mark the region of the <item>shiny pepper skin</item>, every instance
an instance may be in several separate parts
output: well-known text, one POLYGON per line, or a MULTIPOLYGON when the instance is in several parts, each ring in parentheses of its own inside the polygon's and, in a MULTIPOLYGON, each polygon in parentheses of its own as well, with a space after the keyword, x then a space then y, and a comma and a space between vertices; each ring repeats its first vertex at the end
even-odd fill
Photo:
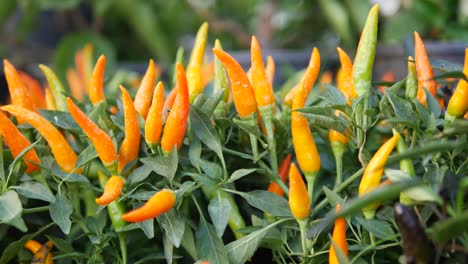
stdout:
POLYGON ((387 161, 389 156, 398 142, 400 136, 397 132, 393 137, 388 140, 379 148, 370 161, 367 166, 362 177, 359 188, 359 197, 373 190, 380 184, 382 175, 384 171, 384 167, 387 161))
POLYGON ((164 86, 162 82, 158 82, 154 92, 150 109, 146 120, 145 127, 145 140, 150 146, 159 144, 161 136, 163 123, 163 118, 164 96, 164 86))
POLYGON ((200 27, 197 33, 192 51, 187 67, 187 72, 186 72, 188 84, 189 96, 190 102, 193 102, 197 96, 203 93, 204 88, 203 83, 202 70, 203 58, 205 47, 207 41, 208 29, 208 23, 204 22, 200 27))
MULTIPOLYGON (((447 113, 449 116, 459 118, 464 116, 468 111, 468 82, 461 78, 456 89, 451 98, 448 104, 447 113)), ((465 50, 465 57, 464 64, 463 73, 468 79, 468 47, 465 50)))
POLYGON ((161 146, 162 150, 166 153, 171 153, 175 146, 179 150, 182 144, 185 134, 187 128, 187 124, 190 106, 189 102, 189 98, 187 82, 185 71, 182 65, 179 62, 176 67, 177 85, 177 95, 174 102, 171 111, 168 116, 165 124, 161 141, 161 146))
MULTIPOLYGON (((290 167, 292 156, 291 154, 288 154, 284 159, 281 164, 278 171, 281 181, 286 182, 286 181, 290 167)), ((283 190, 281 189, 279 185, 274 182, 271 182, 268 188, 268 191, 276 194, 282 197, 284 194, 283 190)))
POLYGON ((110 136, 106 132, 101 129, 92 121, 78 108, 70 97, 67 97, 67 103, 68 109, 70 113, 77 123, 83 130, 94 146, 99 157, 105 166, 109 166, 117 161, 117 152, 115 147, 110 136))
POLYGON ((99 205, 106 205, 112 202, 116 199, 118 198, 122 191, 123 187, 125 183, 122 177, 113 175, 109 178, 106 183, 104 187, 104 191, 102 195, 100 197, 96 199, 96 203, 99 205))
POLYGON ((145 74, 142 80, 135 96, 134 102, 135 108, 140 115, 146 120, 147 117, 151 102, 151 96, 155 87, 154 85, 156 77, 156 67, 154 61, 151 59, 145 74))
POLYGON ((29 110, 33 110, 33 106, 32 101, 25 85, 19 73, 16 69, 8 60, 4 59, 3 61, 4 65, 4 71, 7 82, 12 104, 20 106, 25 108, 29 110))
MULTIPOLYGON (((335 223, 332 235, 332 239, 336 245, 337 246, 341 249, 345 256, 348 256, 348 245, 346 239, 346 222, 344 218, 336 218, 335 223)), ((331 243, 329 251, 329 264, 339 264, 339 263, 333 243, 331 243)), ((340 204, 337 204, 336 209, 337 214, 341 209, 341 208, 340 204)))
POLYGON ((18 72, 30 96, 33 109, 34 110, 42 109, 46 107, 45 98, 45 96, 42 88, 40 83, 38 81, 28 74, 20 71, 18 72))
POLYGON ((225 52, 221 50, 214 48, 213 52, 220 61, 222 62, 226 69, 229 77, 231 81, 231 86, 232 96, 234 101, 235 107, 238 113, 241 118, 246 118, 252 115, 257 112, 257 104, 255 98, 254 92, 252 88, 251 84, 246 74, 239 63, 231 56, 225 52))
POLYGON ((138 115, 132 100, 126 89, 121 85, 122 101, 124 110, 125 128, 125 136, 119 151, 118 172, 121 173, 126 165, 130 162, 138 158, 141 137, 138 119, 138 115))
POLYGON ((175 196, 174 192, 168 189, 163 189, 155 194, 141 207, 133 210, 122 215, 122 219, 128 222, 140 222, 157 217, 158 216, 171 210, 175 204, 176 200, 176 196, 175 196))
POLYGON ((306 173, 314 173, 320 170, 321 163, 319 153, 316 146, 314 139, 309 126, 307 119, 300 114, 297 110, 304 107, 308 94, 305 90, 305 87, 296 93, 294 98, 291 116, 291 124, 292 136, 294 148, 296 155, 297 160, 302 171, 306 173))
POLYGON ((423 105, 427 106, 427 101, 426 94, 423 88, 424 87, 429 91, 434 98, 436 98, 437 88, 437 82, 433 79, 434 75, 424 44, 421 38, 417 32, 414 32, 415 50, 415 64, 418 82, 418 87, 417 98, 423 105))
POLYGON ((98 59, 92 73, 90 81, 90 86, 88 90, 89 92, 89 97, 91 101, 94 105, 104 100, 105 100, 104 91, 104 74, 106 62, 106 58, 105 55, 101 55, 98 59))
POLYGON ((310 200, 308 194, 308 192, 302 177, 294 163, 291 163, 289 174, 289 204, 291 211, 293 215, 296 219, 300 220, 304 219, 308 217, 310 213, 310 200))
POLYGON ((257 40, 255 36, 253 36, 251 42, 251 57, 252 85, 257 105, 259 108, 274 105, 275 99, 272 87, 264 66, 260 45, 257 40))

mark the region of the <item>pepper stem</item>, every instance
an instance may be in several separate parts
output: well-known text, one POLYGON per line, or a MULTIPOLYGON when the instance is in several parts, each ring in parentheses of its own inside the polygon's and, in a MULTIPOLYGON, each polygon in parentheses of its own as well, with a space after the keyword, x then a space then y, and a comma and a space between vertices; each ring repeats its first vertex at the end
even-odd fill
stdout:
POLYGON ((274 135, 273 117, 272 119, 273 111, 273 105, 269 105, 261 108, 259 110, 264 121, 267 134, 268 148, 269 148, 270 156, 270 163, 272 170, 275 174, 278 173, 278 165, 277 158, 276 145, 276 141, 274 135))
POLYGON ((306 258, 308 254, 308 248, 307 244, 308 240, 306 234, 308 222, 308 218, 304 218, 306 219, 297 219, 298 223, 299 223, 301 238, 301 242, 303 253, 303 257, 306 258))
POLYGON ((313 198, 314 184, 317 174, 317 172, 304 172, 306 178, 307 184, 308 193, 311 204, 313 202, 313 198))
POLYGON ((120 247, 122 262, 122 264, 127 264, 127 252, 126 235, 123 233, 118 233, 118 235, 120 247))
MULTIPOLYGON (((256 163, 258 161, 259 157, 259 155, 257 143, 257 139, 255 135, 250 133, 249 132, 249 136, 250 140, 254 163, 256 163)), ((257 126, 257 118, 255 113, 249 116, 244 119, 247 120, 249 125, 256 126, 257 126)))
POLYGON ((341 184, 342 182, 343 161, 344 148, 344 144, 341 142, 331 142, 331 145, 335 159, 336 165, 336 177, 335 188, 341 184))

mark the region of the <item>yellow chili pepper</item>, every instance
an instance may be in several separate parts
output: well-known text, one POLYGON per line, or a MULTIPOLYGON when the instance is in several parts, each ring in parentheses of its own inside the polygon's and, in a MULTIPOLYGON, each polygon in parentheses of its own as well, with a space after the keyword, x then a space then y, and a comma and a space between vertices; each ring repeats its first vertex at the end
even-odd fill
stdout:
POLYGON ((119 151, 118 172, 121 173, 125 166, 130 162, 138 158, 139 149, 140 145, 140 132, 138 119, 138 115, 131 98, 126 89, 123 86, 119 86, 122 94, 122 100, 124 112, 125 126, 125 136, 119 151))
POLYGON ((202 93, 204 89, 201 72, 203 62, 203 58, 208 32, 208 23, 204 22, 200 27, 197 33, 194 44, 189 61, 187 67, 187 81, 188 85, 190 102, 193 102, 198 95, 202 93))
MULTIPOLYGON (((468 82, 461 78, 456 89, 449 101, 446 114, 446 119, 451 119, 463 117, 468 110, 468 82)), ((468 76, 468 47, 465 50, 465 56, 463 72, 464 76, 468 76)))
POLYGON ((52 91, 51 90, 49 86, 46 86, 45 89, 45 95, 46 109, 49 110, 56 110, 55 102, 52 91))
POLYGON ((34 254, 31 264, 32 263, 53 264, 54 263, 52 259, 53 257, 52 253, 49 253, 53 246, 53 243, 50 241, 48 241, 43 245, 38 242, 34 240, 29 240, 24 246, 24 248, 28 249, 32 253, 34 254))
POLYGON ((272 56, 267 56, 267 62, 265 68, 265 70, 271 87, 272 85, 272 88, 274 83, 275 67, 275 62, 272 56))
MULTIPOLYGON (((384 171, 384 167, 387 161, 389 156, 396 145, 400 136, 397 132, 393 137, 388 140, 379 148, 370 161, 367 166, 362 177, 359 187, 359 197, 373 190, 380 184, 382 175, 384 171)), ((365 217, 369 219, 374 217, 375 210, 377 205, 371 205, 363 209, 365 217)))
POLYGON ((301 220, 309 217, 310 211, 311 201, 310 201, 306 187, 301 175, 298 170, 295 164, 291 163, 289 174, 289 205, 292 213, 295 218, 301 220))

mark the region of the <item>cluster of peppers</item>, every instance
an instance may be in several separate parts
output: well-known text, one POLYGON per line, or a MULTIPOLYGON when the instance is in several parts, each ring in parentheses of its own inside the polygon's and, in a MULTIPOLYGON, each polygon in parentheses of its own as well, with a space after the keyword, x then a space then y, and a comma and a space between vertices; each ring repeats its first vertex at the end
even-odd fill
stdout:
MULTIPOLYGON (((203 67, 203 56, 207 39, 208 24, 204 23, 199 29, 186 71, 180 62, 175 65, 175 86, 165 100, 163 82, 155 83, 161 71, 151 59, 133 100, 125 87, 120 87, 124 119, 124 138, 117 148, 112 136, 98 126, 77 104, 87 99, 94 105, 105 103, 104 80, 106 57, 101 55, 92 70, 90 63, 90 46, 86 47, 76 55, 78 70, 68 70, 67 77, 73 98, 65 96, 65 89, 53 71, 47 66, 39 65, 50 85, 43 92, 39 83, 25 73, 19 72, 5 59, 4 68, 11 97, 11 104, 0 108, 0 132, 15 158, 31 144, 3 111, 15 116, 18 124, 28 123, 46 140, 59 167, 66 173, 81 173, 81 168, 74 167, 78 158, 66 136, 37 112, 41 108, 68 111, 92 143, 105 170, 99 171, 99 180, 104 193, 94 201, 101 206, 107 206, 114 227, 117 231, 128 222, 139 222, 154 218, 172 209, 177 203, 175 191, 164 189, 157 192, 141 207, 126 212, 118 199, 124 188, 126 177, 134 167, 140 151, 140 118, 144 119, 144 140, 154 154, 167 155, 181 148, 187 131, 190 106, 204 92, 204 88, 214 74, 214 91, 223 91, 223 97, 214 114, 222 115, 229 111, 228 104, 231 99, 239 117, 248 123, 256 126, 257 122, 263 127, 269 149, 271 170, 280 177, 270 184, 268 190, 281 196, 288 192, 290 208, 300 227, 304 257, 306 257, 311 248, 306 235, 313 200, 315 179, 320 169, 320 157, 308 121, 298 110, 304 107, 320 71, 320 55, 317 48, 313 49, 308 66, 302 78, 283 99, 283 109, 289 109, 292 139, 297 163, 291 162, 292 154, 287 155, 278 169, 274 121, 274 117, 277 107, 273 89, 274 61, 270 56, 265 66, 260 46, 256 38, 252 36, 251 51, 251 69, 246 73, 236 60, 222 49, 218 39, 212 51, 215 56, 213 70, 207 74, 203 67), (285 184, 289 173, 289 191, 285 184), (300 171, 305 175, 305 183, 300 171)), ((337 86, 350 106, 357 97, 366 96, 371 88, 372 67, 377 39, 378 4, 369 13, 353 63, 344 50, 337 48, 341 64, 337 80, 337 86)), ((409 58, 406 96, 420 101, 422 105, 427 105, 427 91, 436 99, 437 85, 423 42, 415 31, 415 59, 409 58)), ((381 185, 381 179, 386 163, 395 146, 400 154, 406 151, 406 144, 395 129, 394 135, 380 147, 369 162, 364 162, 365 170, 359 186, 359 196, 364 195, 381 185)), ((445 117, 449 121, 466 116, 468 109, 468 82, 462 78, 449 102, 445 117)), ((334 130, 329 131, 329 139, 337 163, 336 186, 342 183, 342 157, 352 132, 349 127, 344 134, 334 130)), ((335 222, 329 254, 329 263, 338 263, 337 249, 347 256, 346 221, 342 217, 335 222)), ((366 99, 362 104, 352 117, 347 117, 345 113, 337 110, 335 114, 354 119, 361 129, 354 131, 359 148, 365 144, 365 131, 369 120, 362 114, 366 109, 366 99)), ((50 245, 43 246, 31 240, 25 246, 47 263, 51 263, 50 245)), ((24 156, 28 174, 39 170, 41 162, 35 150, 31 147, 24 156)), ((416 175, 411 160, 401 160, 401 170, 412 176, 416 175)), ((254 161, 258 160, 257 137, 249 135, 254 161)), ((363 207, 364 216, 369 219, 373 218, 378 204, 363 207)), ((468 52, 467 48, 463 73, 468 76, 468 52)), ((108 110, 115 115, 119 110, 111 105, 108 110)), ((242 223, 235 228, 243 227, 242 223)))

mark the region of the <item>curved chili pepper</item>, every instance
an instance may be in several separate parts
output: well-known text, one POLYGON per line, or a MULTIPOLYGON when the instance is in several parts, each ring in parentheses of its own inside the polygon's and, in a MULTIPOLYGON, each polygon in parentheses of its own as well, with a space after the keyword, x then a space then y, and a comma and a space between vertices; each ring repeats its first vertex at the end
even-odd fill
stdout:
POLYGON ((23 108, 19 106, 11 105, 7 105, 0 108, 6 111, 18 118, 20 118, 38 130, 39 133, 45 138, 49 145, 52 151, 54 157, 58 164, 64 172, 71 172, 75 169, 75 165, 77 160, 77 156, 69 144, 56 127, 55 127, 48 121, 40 115, 30 110, 23 108))
POLYGON ((414 61, 413 57, 409 56, 408 59, 407 65, 408 69, 408 74, 406 80, 406 89, 405 94, 407 98, 411 98, 413 99, 417 97, 418 87, 418 83, 416 70, 414 61))
MULTIPOLYGON (((7 82, 12 104, 23 107, 30 110, 33 110, 33 104, 30 95, 27 90, 26 86, 18 72, 12 64, 6 59, 3 60, 4 66, 4 71, 7 82)), ((22 121, 18 120, 20 122, 22 121)))
POLYGON ((275 68, 275 62, 272 56, 267 56, 267 60, 265 68, 266 74, 269 82, 271 87, 273 87, 274 82, 275 68))
POLYGON ((54 101, 54 104, 57 109, 61 111, 66 111, 67 107, 66 102, 65 89, 63 85, 55 73, 52 69, 44 65, 40 64, 39 67, 45 76, 48 82, 50 88, 52 92, 54 101))
POLYGON ((67 104, 69 112, 77 123, 83 130, 94 146, 99 157, 103 163, 107 167, 112 167, 116 162, 118 158, 116 149, 114 145, 110 136, 106 132, 101 129, 80 110, 75 104, 72 99, 68 97, 67 100, 67 104))
POLYGON ((155 89, 152 100, 151 106, 146 120, 145 127, 145 139, 147 143, 150 147, 159 144, 161 137, 162 127, 163 123, 162 118, 164 102, 164 86, 162 82, 158 82, 155 89))
POLYGON ((418 82, 418 86, 417 99, 425 106, 427 105, 426 96, 425 92, 423 88, 424 86, 436 99, 437 87, 437 82, 433 78, 434 76, 424 44, 418 33, 414 31, 415 51, 415 64, 417 75, 418 82))
POLYGON ((122 215, 122 219, 128 222, 141 222, 153 218, 158 217, 158 216, 171 210, 174 206, 176 201, 176 197, 173 191, 168 189, 164 189, 154 194, 142 207, 133 210, 122 215))
POLYGON ((38 81, 28 74, 24 72, 19 71, 18 74, 19 72, 20 77, 27 88, 27 92, 30 96, 33 109, 34 110, 35 110, 46 107, 45 98, 45 96, 40 84, 38 81))
POLYGON ((291 211, 293 215, 296 219, 301 220, 308 218, 310 212, 310 208, 311 204, 306 187, 301 175, 298 170, 295 164, 291 163, 289 174, 289 204, 291 211))
POLYGON ((79 75, 77 71, 73 69, 68 69, 66 73, 66 77, 70 90, 71 94, 75 99, 79 101, 83 101, 84 100, 85 92, 86 89, 82 87, 82 82, 79 75))
POLYGON ((356 53, 353 66, 353 72, 354 88, 358 96, 361 96, 368 92, 371 88, 372 68, 374 61, 377 42, 378 20, 379 9, 379 5, 375 4, 371 9, 368 14, 360 39, 356 53))
MULTIPOLYGON (((227 102, 229 98, 229 88, 228 77, 225 69, 222 62, 215 56, 214 57, 214 81, 213 88, 215 92, 222 91, 220 90, 224 91, 223 102, 227 102)), ((218 39, 217 40, 216 38, 214 47, 219 50, 223 50, 221 43, 218 39)))
POLYGON ((284 104, 288 106, 292 105, 295 95, 303 87, 305 87, 307 96, 314 85, 317 78, 320 68, 320 54, 318 49, 314 48, 311 55, 307 69, 299 83, 285 96, 284 100, 284 104))
POLYGON ((49 110, 56 110, 55 102, 52 91, 51 90, 49 86, 46 86, 45 89, 45 95, 46 109, 49 110))
POLYGON ((88 90, 89 94, 89 97, 93 105, 94 105, 104 100, 105 100, 104 91, 104 76, 106 61, 106 57, 105 55, 101 55, 98 59, 95 65, 92 73, 88 90))
MULTIPOLYGON (((13 156, 15 158, 27 147, 31 144, 30 143, 27 138, 23 135, 11 120, 0 110, 0 132, 6 144, 10 149, 13 156)), ((29 173, 38 169, 38 165, 32 164, 35 163, 39 164, 41 163, 35 150, 31 149, 22 157, 25 161, 27 167, 26 172, 29 173)))
POLYGON ((204 22, 200 27, 197 33, 194 44, 187 67, 187 79, 189 94, 190 102, 193 102, 199 94, 203 93, 204 87, 202 81, 201 69, 203 61, 203 57, 208 33, 208 23, 204 22))
POLYGON ((52 264, 54 263, 52 259, 53 257, 52 253, 50 253, 50 251, 53 246, 53 245, 52 241, 48 241, 43 245, 38 242, 34 240, 28 240, 24 246, 24 248, 28 249, 30 252, 34 254, 33 258, 31 263, 35 263, 52 264))
POLYGON ((228 73, 229 77, 231 81, 231 89, 234 102, 236 109, 238 113, 241 118, 246 118, 252 115, 257 112, 257 104, 255 98, 254 92, 247 76, 239 63, 231 56, 227 53, 221 50, 214 48, 213 52, 217 57, 222 62, 226 69, 228 73))
MULTIPOLYGON (((333 230, 332 239, 336 245, 337 246, 341 249, 345 256, 348 256, 348 245, 346 239, 346 222, 344 218, 337 218, 335 221, 334 229, 333 230)), ((334 245, 331 243, 329 251, 329 264, 339 264, 338 257, 337 257, 334 245)), ((336 209, 337 214, 341 209, 341 208, 340 204, 337 204, 336 209)))
MULTIPOLYGON (((291 154, 288 154, 284 159, 281 164, 278 171, 281 181, 286 182, 286 181, 290 167, 292 156, 291 154)), ((274 182, 271 182, 267 190, 280 196, 284 196, 284 192, 278 184, 274 182)))
MULTIPOLYGON (((375 189, 380 183, 382 175, 384 171, 384 167, 387 161, 389 156, 396 145, 400 136, 397 132, 393 137, 386 141, 377 151, 369 162, 365 170, 360 183, 359 188, 359 197, 375 189)), ((362 209, 366 218, 373 218, 376 206, 377 205, 370 205, 362 209)))
POLYGON ((186 131, 190 105, 186 75, 183 67, 179 62, 176 67, 177 87, 177 96, 171 111, 168 116, 165 124, 161 141, 161 149, 166 153, 170 153, 173 149, 175 145, 178 151, 181 147, 183 140, 186 131))
POLYGON ((118 172, 121 173, 125 166, 130 162, 138 158, 139 149, 140 143, 140 132, 138 119, 138 115, 131 98, 126 89, 122 86, 120 86, 121 91, 122 95, 122 100, 124 112, 125 126, 125 136, 119 151, 118 172))
POLYGON ((151 102, 151 96, 154 89, 154 85, 156 77, 156 69, 154 61, 150 59, 148 67, 135 96, 134 103, 136 111, 145 119, 147 117, 151 102))
POLYGON ((94 48, 92 44, 91 43, 87 43, 82 49, 78 50, 75 54, 75 62, 78 74, 80 75, 80 78, 82 82, 82 87, 85 87, 86 91, 88 91, 90 84, 91 77, 93 69, 93 52, 94 48))
POLYGON ((102 195, 98 198, 96 198, 96 203, 99 205, 106 205, 114 201, 121 194, 123 187, 125 183, 122 177, 113 175, 109 178, 106 183, 104 187, 104 191, 102 195))
POLYGON ((251 45, 251 63, 252 81, 252 85, 257 105, 259 109, 265 107, 270 107, 274 104, 275 100, 273 90, 265 70, 260 46, 255 36, 252 36, 251 45))
MULTIPOLYGON (((468 82, 464 79, 460 79, 456 89, 449 101, 446 114, 446 118, 450 119, 463 117, 468 110, 468 82)), ((463 72, 464 76, 468 76, 468 47, 465 50, 465 56, 463 72)))

